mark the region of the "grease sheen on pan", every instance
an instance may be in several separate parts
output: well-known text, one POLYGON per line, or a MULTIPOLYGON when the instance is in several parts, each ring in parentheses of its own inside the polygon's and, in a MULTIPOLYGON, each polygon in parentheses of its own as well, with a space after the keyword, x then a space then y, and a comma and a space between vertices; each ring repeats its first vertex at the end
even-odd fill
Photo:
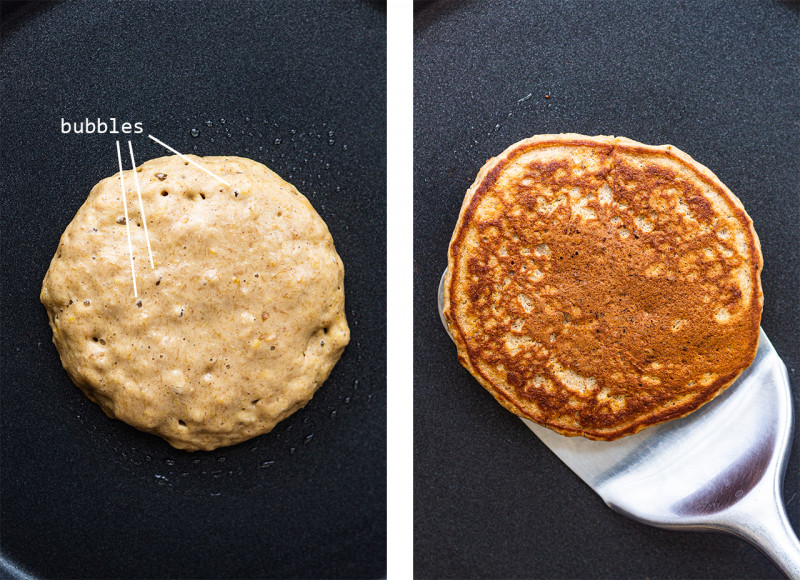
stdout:
POLYGON ((459 360, 500 403, 513 412, 566 435, 611 440, 689 413, 723 392, 752 361, 756 353, 763 298, 759 276, 763 265, 758 237, 739 199, 710 171, 673 146, 649 146, 624 138, 564 134, 535 136, 515 144, 485 164, 466 195, 449 248, 444 314, 457 346, 459 360))
POLYGON ((155 266, 150 266, 132 170, 124 172, 138 292, 134 298, 119 173, 98 183, 64 233, 43 283, 41 294, 64 368, 77 386, 107 414, 165 439, 175 447, 188 450, 211 449, 234 444, 271 430, 275 424, 306 404, 330 373, 350 338, 344 311, 344 269, 326 225, 304 196, 261 163, 238 157, 191 157, 229 183, 229 187, 174 155, 142 163, 137 172, 155 266))

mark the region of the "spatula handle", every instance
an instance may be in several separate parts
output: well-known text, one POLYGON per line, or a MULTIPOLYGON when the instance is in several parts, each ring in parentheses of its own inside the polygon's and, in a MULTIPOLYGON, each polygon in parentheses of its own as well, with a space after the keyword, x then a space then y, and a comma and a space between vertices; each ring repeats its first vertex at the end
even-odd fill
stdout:
POLYGON ((792 580, 800 580, 800 542, 795 534, 787 517, 779 491, 777 497, 769 498, 764 497, 762 501, 754 501, 738 510, 733 522, 732 532, 753 544, 763 552, 781 571, 788 578, 792 580))

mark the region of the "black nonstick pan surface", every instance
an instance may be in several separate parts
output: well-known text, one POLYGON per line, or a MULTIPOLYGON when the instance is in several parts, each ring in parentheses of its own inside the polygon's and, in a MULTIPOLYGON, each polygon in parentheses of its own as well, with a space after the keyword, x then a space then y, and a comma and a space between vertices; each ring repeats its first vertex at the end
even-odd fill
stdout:
MULTIPOLYGON (((789 369, 797 415, 800 404, 800 188, 800 12, 796 3, 774 1, 670 3, 645 1, 595 2, 442 0, 415 4, 415 364, 415 576, 425 578, 781 578, 780 574, 757 550, 729 535, 664 531, 631 521, 613 512, 517 419, 494 401, 456 360, 455 348, 440 324, 436 306, 436 291, 463 196, 484 162, 516 141, 535 134, 567 132, 620 135, 651 144, 672 143, 711 169, 743 202, 759 233, 765 262, 762 280, 765 299, 762 326, 789 369)), ((796 428, 784 488, 787 511, 795 530, 800 530, 800 429, 796 428)))
POLYGON ((148 578, 381 577, 386 574, 385 219, 386 47, 385 6, 376 1, 83 2, 14 4, 2 22, 2 109, 0 165, 0 207, 2 215, 2 325, 0 577, 95 578, 148 578), (170 153, 146 138, 148 132, 183 153, 244 156, 262 162, 298 187, 326 221, 345 266, 346 312, 353 336, 339 364, 311 402, 264 437, 213 452, 185 453, 106 416, 74 387, 59 362, 38 293, 62 232, 97 181, 118 172, 114 139, 131 140, 139 162, 170 153), (62 135, 59 122, 104 119, 143 123, 143 135, 62 135))

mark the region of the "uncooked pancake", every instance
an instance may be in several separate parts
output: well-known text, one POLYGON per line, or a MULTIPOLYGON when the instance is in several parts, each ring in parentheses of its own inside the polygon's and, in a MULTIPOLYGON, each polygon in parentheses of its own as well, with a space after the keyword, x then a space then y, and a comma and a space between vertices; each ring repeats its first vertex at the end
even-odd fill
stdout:
POLYGON ((333 369, 350 337, 344 311, 343 267, 327 227, 305 197, 262 164, 239 157, 189 157, 231 185, 227 185, 175 155, 144 162, 137 171, 144 214, 140 213, 133 171, 123 172, 128 209, 128 224, 125 220, 119 173, 98 183, 63 235, 42 286, 41 300, 47 309, 55 343, 66 371, 78 387, 110 416, 160 436, 176 448, 203 451, 234 444, 271 430, 277 423, 307 403, 333 369), (138 296, 134 295, 127 231, 130 227, 138 296), (154 266, 150 264, 144 226, 149 234, 154 266))
POLYGON ((565 435, 581 435, 590 439, 611 440, 661 422, 686 415, 723 392, 752 361, 756 353, 763 300, 760 281, 762 259, 758 237, 741 203, 713 173, 673 146, 648 146, 624 138, 545 134, 519 142, 485 164, 465 198, 449 248, 448 269, 444 287, 444 315, 457 346, 459 360, 498 401, 513 412, 565 435))

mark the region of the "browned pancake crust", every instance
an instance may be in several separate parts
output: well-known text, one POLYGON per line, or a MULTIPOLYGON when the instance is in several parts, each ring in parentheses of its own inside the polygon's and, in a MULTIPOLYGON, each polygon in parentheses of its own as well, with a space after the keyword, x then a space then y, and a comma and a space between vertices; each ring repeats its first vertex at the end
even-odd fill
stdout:
POLYGON ((706 168, 672 146, 647 146, 627 139, 570 135, 541 135, 516 144, 485 164, 467 195, 450 245, 444 314, 458 348, 459 361, 510 411, 565 434, 608 440, 636 432, 648 426, 688 414, 721 393, 754 360, 763 301, 760 282, 762 259, 758 238, 740 201, 706 168))

